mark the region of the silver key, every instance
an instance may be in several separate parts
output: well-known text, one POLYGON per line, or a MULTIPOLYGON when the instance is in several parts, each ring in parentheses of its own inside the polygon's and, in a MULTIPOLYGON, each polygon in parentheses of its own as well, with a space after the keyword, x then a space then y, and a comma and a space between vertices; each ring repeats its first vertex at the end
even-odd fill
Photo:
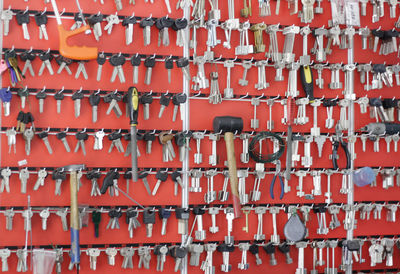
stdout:
POLYGON ((23 168, 25 169, 21 169, 19 173, 19 178, 21 182, 21 193, 24 194, 26 193, 27 187, 27 181, 29 178, 30 172, 29 174, 28 168, 23 168))
POLYGON ((10 21, 11 21, 14 14, 11 10, 12 9, 7 9, 9 10, 3 10, 1 14, 1 20, 2 20, 4 25, 3 34, 5 36, 7 36, 9 32, 10 21))
POLYGON ((33 189, 33 190, 37 191, 40 186, 44 186, 45 178, 46 178, 48 174, 46 170, 47 169, 40 169, 38 172, 38 177, 33 189))
POLYGON ((34 132, 31 128, 24 130, 23 136, 25 140, 25 151, 27 156, 29 156, 31 151, 31 142, 34 136, 34 132))
POLYGON ((8 262, 8 258, 11 254, 11 251, 7 248, 3 249, 0 249, 0 256, 2 263, 2 272, 7 272, 9 271, 8 262))
POLYGON ((42 222, 42 230, 45 231, 47 230, 47 220, 50 215, 49 208, 45 209, 43 209, 39 214, 40 218, 41 216, 42 222))
POLYGON ((3 193, 5 189, 7 193, 10 193, 10 184, 9 186, 10 181, 10 177, 12 173, 11 169, 8 167, 6 168, 1 170, 1 178, 2 176, 0 187, 0 193, 3 193))

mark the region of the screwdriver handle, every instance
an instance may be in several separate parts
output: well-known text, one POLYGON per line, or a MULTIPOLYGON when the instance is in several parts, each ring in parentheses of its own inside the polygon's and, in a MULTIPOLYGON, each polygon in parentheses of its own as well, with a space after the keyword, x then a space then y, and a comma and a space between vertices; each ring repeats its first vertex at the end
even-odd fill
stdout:
POLYGON ((314 102, 313 83, 313 76, 311 68, 309 65, 305 65, 300 67, 300 76, 302 84, 303 90, 305 91, 306 95, 308 98, 310 103, 312 103, 314 102))
POLYGON ((139 100, 138 91, 136 87, 130 87, 128 90, 128 98, 127 96, 128 107, 130 115, 130 125, 133 126, 137 126, 138 122, 138 116, 139 100))

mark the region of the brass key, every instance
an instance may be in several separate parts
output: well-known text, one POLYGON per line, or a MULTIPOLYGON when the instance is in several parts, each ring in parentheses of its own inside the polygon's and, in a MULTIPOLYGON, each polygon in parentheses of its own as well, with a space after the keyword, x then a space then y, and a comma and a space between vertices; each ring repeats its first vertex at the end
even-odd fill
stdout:
POLYGON ((242 230, 246 232, 247 234, 249 230, 249 224, 248 215, 250 214, 251 210, 249 207, 244 207, 242 210, 245 215, 245 225, 246 226, 242 227, 242 230))

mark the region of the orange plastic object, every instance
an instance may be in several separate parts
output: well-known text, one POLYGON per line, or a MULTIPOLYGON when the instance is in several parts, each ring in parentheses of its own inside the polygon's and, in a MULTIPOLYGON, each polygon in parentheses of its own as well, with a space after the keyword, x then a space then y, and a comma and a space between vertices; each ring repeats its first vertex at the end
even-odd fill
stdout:
POLYGON ((72 46, 68 45, 67 41, 70 37, 86 31, 86 30, 90 28, 88 24, 79 28, 71 31, 65 29, 62 25, 58 25, 59 37, 59 50, 61 55, 68 58, 75 60, 87 60, 96 59, 98 54, 98 47, 72 46))

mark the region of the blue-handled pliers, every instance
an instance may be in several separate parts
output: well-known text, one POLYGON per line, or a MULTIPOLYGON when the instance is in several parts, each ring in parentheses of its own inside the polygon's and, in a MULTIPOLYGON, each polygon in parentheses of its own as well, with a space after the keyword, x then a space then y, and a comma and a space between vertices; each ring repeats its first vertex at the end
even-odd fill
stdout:
POLYGON ((280 182, 281 191, 279 199, 280 198, 281 200, 284 196, 284 183, 281 174, 280 175, 281 169, 281 164, 280 160, 276 160, 276 171, 273 178, 271 182, 270 189, 270 195, 273 200, 274 198, 274 187, 277 176, 278 177, 280 182))

